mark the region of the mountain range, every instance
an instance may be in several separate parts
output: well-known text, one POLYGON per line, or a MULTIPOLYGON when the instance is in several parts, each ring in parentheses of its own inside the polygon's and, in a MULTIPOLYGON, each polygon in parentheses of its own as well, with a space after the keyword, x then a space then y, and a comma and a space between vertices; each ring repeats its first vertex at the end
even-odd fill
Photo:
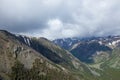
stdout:
MULTIPOLYGON (((108 55, 106 54, 107 52, 109 56, 111 52, 115 49, 120 47, 120 36, 109 36, 107 37, 99 37, 83 38, 84 39, 78 38, 73 38, 59 39, 53 40, 54 43, 58 45, 64 49, 68 50, 70 52, 76 57, 83 62, 88 63, 92 63, 96 62, 95 57, 98 56, 99 56, 100 59, 100 55, 108 55)), ((108 56, 103 56, 106 57, 108 56)))
POLYGON ((5 30, 0 30, 0 80, 119 80, 120 78, 120 50, 120 36, 97 37, 87 38, 72 38, 58 39, 51 41, 47 39, 42 37, 40 38, 24 36, 25 35, 14 34, 9 32, 5 30))

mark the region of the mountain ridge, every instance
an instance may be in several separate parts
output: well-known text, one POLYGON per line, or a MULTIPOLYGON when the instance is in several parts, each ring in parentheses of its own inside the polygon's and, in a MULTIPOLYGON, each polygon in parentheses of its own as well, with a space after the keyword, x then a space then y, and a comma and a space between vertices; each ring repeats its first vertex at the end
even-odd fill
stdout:
POLYGON ((52 41, 57 45, 61 46, 63 49, 67 49, 69 51, 76 57, 80 60, 84 62, 90 61, 86 59, 88 59, 95 55, 100 53, 101 52, 111 52, 114 48, 119 47, 120 43, 120 36, 108 36, 106 37, 98 37, 86 38, 80 39, 82 38, 74 38, 73 39, 71 38, 58 39, 52 41), (85 56, 87 58, 82 58, 85 56), (68 45, 70 44, 72 43, 72 45, 68 45), (88 56, 88 57, 86 56, 87 54, 88 56))
MULTIPOLYGON (((0 49, 1 52, 0 53, 1 54, 0 59, 0 67, 1 67, 0 71, 0 75, 4 78, 6 78, 2 80, 7 80, 8 77, 7 74, 11 73, 12 75, 13 70, 15 74, 13 76, 17 75, 18 74, 22 76, 26 75, 23 73, 25 71, 23 70, 22 74, 23 74, 25 75, 22 75, 18 73, 16 73, 16 70, 14 71, 15 68, 18 68, 20 67, 22 69, 25 69, 26 68, 30 74, 28 75, 33 74, 33 72, 29 72, 29 68, 30 70, 33 69, 34 69, 33 64, 33 63, 37 65, 39 66, 36 66, 36 67, 40 66, 38 64, 40 64, 38 63, 43 64, 44 67, 42 67, 42 64, 41 66, 41 70, 42 69, 44 70, 44 74, 48 74, 49 73, 45 71, 47 70, 51 71, 52 69, 53 71, 57 69, 57 70, 59 70, 54 72, 63 71, 64 74, 65 72, 66 77, 68 72, 67 69, 64 68, 64 71, 62 65, 61 67, 56 65, 56 64, 49 60, 33 49, 29 47, 30 46, 24 44, 23 42, 19 41, 17 37, 14 35, 8 32, 4 31, 0 31, 0 42, 2 42, 2 44, 0 44, 1 48, 0 49), (20 66, 24 65, 24 67, 22 67, 18 66, 18 65, 22 65, 20 66), (37 61, 37 63, 34 62, 37 61), (14 68, 14 69, 11 68, 15 67, 14 68), (44 68, 45 66, 46 70, 44 68), (16 62, 17 60, 17 64, 16 62), (18 67, 16 67, 17 65, 18 67), (67 74, 66 72, 67 70, 67 74), (7 76, 7 78, 5 77, 7 76)), ((12 77, 12 80, 16 80, 16 78, 20 79, 23 77, 17 76, 19 77, 12 77)), ((54 76, 50 75, 53 77, 50 79, 54 79, 54 76)), ((35 77, 33 76, 31 79, 32 79, 35 77)), ((27 78, 27 77, 28 76, 24 77, 27 78)), ((40 70, 39 68, 38 71, 40 70)), ((37 75, 36 72, 35 74, 37 75)), ((16 69, 18 70, 20 69, 16 69)), ((40 74, 42 74, 41 72, 40 74)), ((37 80, 36 78, 35 80, 37 80)), ((46 76, 47 78, 47 75, 46 76)))
MULTIPOLYGON (((41 38, 29 37, 26 36, 13 34, 7 31, 1 30, 3 31, 0 31, 0 73, 0 79, 3 80, 14 80, 18 79, 23 80, 31 80, 29 79, 36 80, 107 80, 111 79, 114 80, 118 80, 120 79, 119 74, 119 66, 120 68, 119 61, 120 61, 119 56, 119 41, 117 41, 113 43, 115 44, 117 42, 117 49, 114 47, 109 46, 105 45, 113 50, 109 52, 111 52, 111 53, 104 51, 106 52, 97 52, 97 55, 94 55, 93 59, 96 61, 94 64, 88 64, 81 61, 75 57, 67 50, 62 48, 45 38, 41 38)), ((94 41, 90 42, 88 40, 87 44, 90 43, 88 44, 94 43, 94 41)), ((104 45, 108 41, 104 41, 103 39, 104 45)), ((98 42, 100 44, 98 45, 102 44, 98 42)), ((81 44, 80 42, 79 46, 81 44)), ((87 46, 86 43, 85 46, 87 46)))
MULTIPOLYGON (((87 77, 83 77, 84 74, 93 75, 89 70, 86 65, 81 62, 70 53, 67 51, 61 48, 50 41, 44 38, 40 38, 30 37, 19 35, 21 36, 16 35, 4 30, 3 30, 1 31, 0 32, 0 56, 0 67, 1 67, 0 71, 0 75, 2 78, 2 80, 11 80, 9 79, 15 80, 24 77, 26 79, 30 78, 30 76, 34 76, 30 79, 36 80, 38 79, 34 79, 35 76, 39 76, 35 78, 41 79, 42 76, 42 78, 47 78, 51 75, 50 80, 56 80, 57 77, 58 77, 58 80, 67 80, 65 79, 72 80, 70 79, 78 80, 82 78, 84 79, 87 77), (60 76, 59 77, 53 75, 55 73, 60 76), (86 72, 86 69, 89 73, 83 73, 84 71, 86 72), (36 69, 34 73, 33 70, 33 69, 36 69), (38 73, 42 75, 35 74, 38 73), (17 72, 19 71, 22 73, 17 72), (40 71, 43 70, 43 72, 40 71), (27 73, 29 74, 24 74, 27 73), (16 76, 19 75, 21 76, 16 76), (79 72, 79 76, 78 74, 79 72), (73 73, 73 77, 72 75, 73 73), (4 67, 5 66, 7 67, 4 67), (39 68, 40 67, 42 68, 39 68), (20 70, 19 69, 20 67, 20 70), (27 72, 24 72, 25 71, 27 72), (33 75, 34 74, 36 75, 33 75), (28 76, 25 76, 26 75, 28 76), (12 76, 14 77, 11 77, 12 76)), ((45 79, 42 79, 43 80, 45 79)))

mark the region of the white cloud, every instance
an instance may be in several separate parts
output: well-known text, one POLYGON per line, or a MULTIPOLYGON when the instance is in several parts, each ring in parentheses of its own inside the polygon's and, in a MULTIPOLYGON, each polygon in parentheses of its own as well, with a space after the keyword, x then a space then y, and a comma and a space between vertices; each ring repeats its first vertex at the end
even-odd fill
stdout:
POLYGON ((84 28, 83 28, 76 24, 65 23, 63 22, 59 19, 52 19, 48 20, 48 21, 47 25, 48 23, 48 27, 44 29, 41 35, 39 36, 45 36, 50 39, 61 38, 71 37, 78 36, 82 36, 84 32, 84 28))
POLYGON ((120 34, 120 1, 118 0, 0 0, 0 28, 9 30, 13 32, 24 33, 26 33, 33 36, 41 36, 46 37, 50 39, 66 37, 73 37, 80 36, 78 37, 97 36, 102 36, 111 35, 120 34))

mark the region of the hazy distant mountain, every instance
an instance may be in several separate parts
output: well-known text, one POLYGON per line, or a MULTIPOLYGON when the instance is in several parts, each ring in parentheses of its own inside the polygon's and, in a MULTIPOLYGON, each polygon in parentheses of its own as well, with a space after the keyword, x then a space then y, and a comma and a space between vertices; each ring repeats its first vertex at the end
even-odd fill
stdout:
MULTIPOLYGON (((83 38, 84 39, 76 38, 71 38, 61 39, 57 39, 53 41, 54 43, 60 46, 64 49, 65 49, 69 50, 72 54, 80 60, 87 63, 91 63, 95 62, 95 56, 102 54, 106 52, 111 52, 114 48, 119 47, 120 43, 120 36, 109 36, 107 37, 99 37, 83 38)), ((108 55, 110 55, 109 53, 108 55)))

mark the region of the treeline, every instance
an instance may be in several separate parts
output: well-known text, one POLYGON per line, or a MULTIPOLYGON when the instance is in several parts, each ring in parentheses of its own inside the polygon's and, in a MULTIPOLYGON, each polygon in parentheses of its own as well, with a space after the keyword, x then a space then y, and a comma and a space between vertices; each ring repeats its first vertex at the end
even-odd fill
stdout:
POLYGON ((47 67, 45 62, 43 63, 41 63, 39 59, 36 59, 34 63, 32 68, 30 69, 26 69, 23 64, 22 64, 18 61, 16 61, 14 66, 12 67, 12 71, 10 76, 11 80, 76 80, 72 77, 73 76, 62 71, 59 71, 55 69, 51 69, 47 67))

